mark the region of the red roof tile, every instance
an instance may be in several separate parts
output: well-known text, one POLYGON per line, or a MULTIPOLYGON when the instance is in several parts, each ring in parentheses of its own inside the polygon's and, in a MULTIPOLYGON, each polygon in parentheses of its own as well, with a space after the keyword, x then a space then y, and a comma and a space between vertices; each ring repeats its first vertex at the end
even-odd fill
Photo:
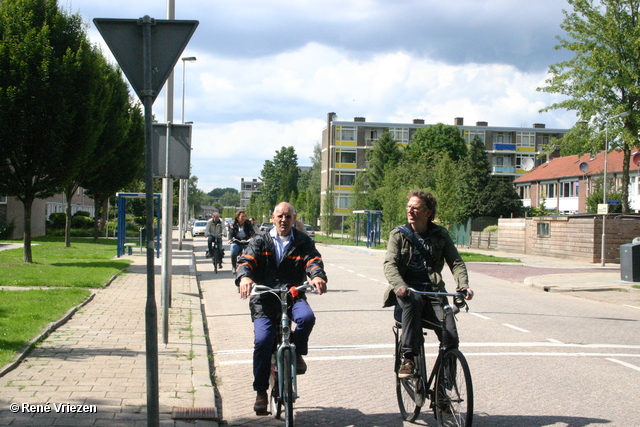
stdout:
MULTIPOLYGON (((514 183, 520 183, 581 176, 588 175, 602 174, 604 167, 604 153, 602 152, 592 159, 588 153, 580 157, 576 155, 555 158, 550 161, 539 166, 528 173, 514 180, 514 183), (588 164, 588 170, 584 174, 580 169, 580 164, 584 162, 588 164)), ((607 158, 607 173, 621 173, 623 168, 624 153, 620 150, 615 150, 608 153, 607 158)), ((630 159, 630 170, 638 169, 638 166, 633 163, 633 159, 630 159)), ((637 152, 635 148, 632 153, 637 152)))

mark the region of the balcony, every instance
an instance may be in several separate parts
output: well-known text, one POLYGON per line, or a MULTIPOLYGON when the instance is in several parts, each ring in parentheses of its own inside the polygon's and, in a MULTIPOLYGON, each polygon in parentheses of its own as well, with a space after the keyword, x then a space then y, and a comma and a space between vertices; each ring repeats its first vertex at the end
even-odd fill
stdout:
POLYGON ((494 143, 493 146, 493 150, 502 151, 516 151, 516 144, 502 143, 494 143))
POLYGON ((515 174, 516 173, 516 169, 515 167, 501 166, 493 166, 492 168, 492 172, 495 173, 511 174, 515 174))

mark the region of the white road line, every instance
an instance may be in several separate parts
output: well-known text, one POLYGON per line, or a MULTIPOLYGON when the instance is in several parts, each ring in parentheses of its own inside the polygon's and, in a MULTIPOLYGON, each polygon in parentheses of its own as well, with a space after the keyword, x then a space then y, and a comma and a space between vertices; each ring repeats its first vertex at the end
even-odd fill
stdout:
POLYGON ((379 280, 374 278, 370 278, 370 280, 377 282, 379 282, 379 280))
POLYGON ((635 370, 640 371, 640 367, 638 366, 627 363, 613 358, 608 358, 605 360, 608 360, 612 362, 617 363, 624 366, 635 370))
POLYGON ((345 271, 352 273, 354 273, 354 271, 346 269, 348 270, 345 271))
POLYGON ((468 313, 475 316, 486 320, 490 320, 490 318, 479 314, 478 313, 470 312, 472 313, 468 313))
POLYGON ((640 309, 640 307, 638 307, 630 305, 624 305, 622 306, 636 309, 640 309))
POLYGON ((509 324, 502 324, 505 326, 525 333, 529 333, 529 331, 509 324))
POLYGON ((548 339, 548 341, 550 341, 551 343, 560 344, 564 344, 561 341, 553 339, 548 339))
MULTIPOLYGON (((640 354, 614 354, 592 353, 556 353, 526 352, 503 352, 481 353, 472 353, 464 352, 465 357, 488 356, 492 357, 501 356, 506 356, 510 357, 514 356, 545 357, 605 357, 606 359, 640 371, 640 367, 635 366, 612 358, 612 356, 621 357, 640 358, 640 354)), ((305 356, 305 361, 324 361, 347 360, 378 359, 389 359, 395 356, 392 354, 384 354, 382 355, 366 355, 326 356, 315 357, 311 356, 305 356)), ((227 365, 250 364, 253 362, 250 358, 244 360, 220 361, 218 365, 227 365)), ((424 354, 427 357, 436 357, 437 353, 424 354)))
POLYGON ((366 278, 366 276, 358 273, 357 275, 361 277, 366 278))

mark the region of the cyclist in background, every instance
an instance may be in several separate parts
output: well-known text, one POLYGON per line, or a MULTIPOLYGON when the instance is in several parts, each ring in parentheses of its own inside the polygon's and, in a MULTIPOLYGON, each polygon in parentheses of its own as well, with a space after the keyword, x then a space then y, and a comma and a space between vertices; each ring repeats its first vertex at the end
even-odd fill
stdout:
MULTIPOLYGON (((446 292, 444 282, 441 274, 446 261, 455 278, 457 291, 466 290, 466 299, 473 298, 473 291, 468 288, 468 275, 465 263, 461 258, 447 230, 433 222, 437 209, 437 200, 431 193, 420 190, 411 190, 407 197, 407 224, 396 228, 391 231, 384 263, 385 276, 390 285, 384 294, 384 307, 396 305, 396 319, 402 322, 402 344, 403 358, 398 374, 400 378, 413 376, 415 372, 413 356, 419 354, 422 332, 422 319, 426 320, 429 328, 434 330, 442 344, 443 332, 440 327, 441 307, 437 301, 432 302, 411 292, 408 287, 421 291, 446 292)), ((454 316, 448 316, 444 334, 448 335, 449 348, 457 348, 459 341, 454 316)))
MULTIPOLYGON (((240 257, 236 282, 240 287, 240 296, 244 299, 248 297, 254 283, 271 287, 281 284, 296 286, 301 285, 308 276, 320 295, 325 293, 327 279, 321 256, 310 237, 294 228, 296 216, 293 206, 285 202, 277 205, 272 216, 274 227, 267 232, 259 233, 249 244, 245 253, 240 257)), ((254 410, 257 414, 267 412, 268 397, 267 393, 275 336, 281 314, 281 307, 279 299, 271 294, 264 294, 250 298, 250 308, 255 338, 254 342, 253 365, 254 378, 253 387, 257 394, 254 410)), ((291 307, 291 316, 297 327, 292 333, 292 342, 296 345, 297 363, 297 374, 304 374, 307 368, 302 356, 307 354, 309 337, 315 323, 315 316, 306 300, 305 292, 300 292, 299 298, 294 301, 291 307)))
POLYGON ((222 268, 222 260, 224 256, 222 246, 222 237, 227 235, 224 225, 223 225, 218 212, 213 212, 211 219, 207 223, 205 230, 205 236, 207 237, 208 251, 207 256, 212 258, 213 254, 213 242, 215 238, 220 256, 218 264, 219 264, 219 268, 222 268))
POLYGON ((246 243, 241 243, 232 241, 235 239, 242 241, 243 240, 250 240, 255 234, 252 224, 247 219, 245 211, 241 210, 236 213, 234 221, 230 228, 229 239, 231 254, 231 258, 233 274, 236 275, 237 259, 247 245, 246 243))

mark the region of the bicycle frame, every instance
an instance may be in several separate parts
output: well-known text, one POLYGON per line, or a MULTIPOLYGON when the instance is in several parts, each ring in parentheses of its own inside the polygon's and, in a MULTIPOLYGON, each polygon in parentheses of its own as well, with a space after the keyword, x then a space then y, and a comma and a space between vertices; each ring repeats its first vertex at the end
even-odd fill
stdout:
MULTIPOLYGON (((254 285, 251 296, 260 295, 264 293, 270 293, 276 296, 280 301, 282 314, 279 328, 276 336, 280 335, 280 342, 274 352, 276 360, 277 372, 278 390, 280 403, 284 403, 285 386, 285 381, 284 352, 288 350, 291 355, 291 378, 292 386, 291 405, 297 398, 297 363, 295 344, 291 343, 291 319, 288 314, 289 305, 288 307, 287 297, 290 293, 295 299, 299 291, 304 291, 309 290, 313 292, 314 288, 312 284, 306 282, 299 287, 284 285, 274 288, 262 285, 254 285)), ((278 409, 275 417, 279 417, 280 413, 278 409)))

